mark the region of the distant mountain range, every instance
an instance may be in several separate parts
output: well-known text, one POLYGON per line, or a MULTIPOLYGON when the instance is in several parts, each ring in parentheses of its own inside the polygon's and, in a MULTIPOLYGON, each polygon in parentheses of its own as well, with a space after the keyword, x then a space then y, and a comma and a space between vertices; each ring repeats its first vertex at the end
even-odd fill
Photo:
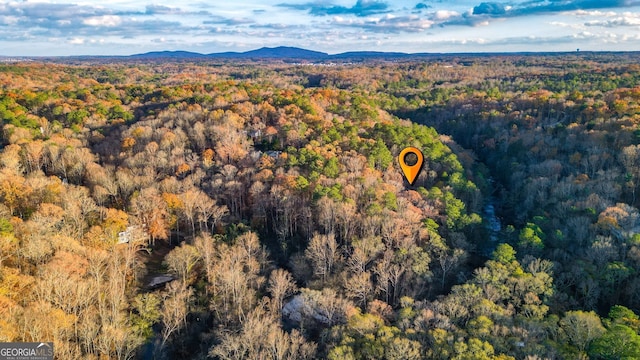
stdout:
POLYGON ((0 55, 0 63, 27 61, 40 61, 44 60, 60 62, 87 61, 93 61, 146 60, 192 60, 223 59, 266 60, 279 60, 289 62, 301 61, 306 62, 329 62, 333 61, 344 62, 357 62, 369 60, 390 60, 423 58, 440 59, 449 59, 460 56, 469 57, 508 56, 526 56, 579 54, 583 56, 591 54, 638 54, 638 52, 526 52, 478 53, 414 53, 367 51, 356 51, 332 54, 295 47, 278 46, 280 47, 264 47, 259 49, 243 52, 225 52, 205 54, 186 51, 157 51, 125 56, 92 55, 80 56, 56 56, 44 57, 14 56, 10 57, 0 55))
POLYGON ((266 47, 245 52, 227 52, 206 54, 184 51, 168 51, 150 52, 128 56, 128 58, 139 59, 172 58, 170 59, 204 59, 208 58, 249 59, 278 59, 301 60, 321 60, 362 58, 383 57, 387 58, 392 57, 403 57, 421 55, 427 54, 412 54, 393 52, 376 52, 372 51, 354 52, 348 52, 331 55, 327 53, 315 51, 294 47, 289 47, 281 46, 272 48, 266 47))

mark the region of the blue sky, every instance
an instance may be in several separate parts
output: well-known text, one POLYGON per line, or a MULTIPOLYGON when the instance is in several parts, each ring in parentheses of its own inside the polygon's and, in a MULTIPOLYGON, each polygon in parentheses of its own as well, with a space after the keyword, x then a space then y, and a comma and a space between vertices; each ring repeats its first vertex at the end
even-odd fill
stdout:
POLYGON ((251 50, 265 46, 295 46, 331 53, 362 50, 416 52, 573 51, 577 49, 597 51, 609 50, 640 51, 640 0, 516 0, 512 1, 376 0, 340 0, 190 1, 145 2, 129 0, 48 1, 44 0, 0 1, 0 55, 18 56, 81 55, 125 55, 157 50, 186 50, 204 53, 251 50))

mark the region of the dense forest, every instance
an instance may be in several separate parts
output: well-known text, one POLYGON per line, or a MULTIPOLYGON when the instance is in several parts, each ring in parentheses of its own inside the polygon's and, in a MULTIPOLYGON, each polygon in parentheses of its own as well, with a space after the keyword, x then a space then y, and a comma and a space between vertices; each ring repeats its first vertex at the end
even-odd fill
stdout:
POLYGON ((0 342, 53 342, 57 359, 315 359, 640 359, 640 124, 640 67, 633 55, 584 53, 557 55, 451 56, 360 63, 316 64, 211 60, 29 62, 0 64, 0 118, 2 122, 0 161, 0 342), (426 160, 413 186, 404 179, 396 157, 408 145, 421 149, 426 160))

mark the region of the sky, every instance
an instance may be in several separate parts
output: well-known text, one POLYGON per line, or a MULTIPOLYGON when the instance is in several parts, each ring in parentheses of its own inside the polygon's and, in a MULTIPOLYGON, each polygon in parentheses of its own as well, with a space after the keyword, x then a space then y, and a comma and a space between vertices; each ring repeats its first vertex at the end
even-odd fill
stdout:
POLYGON ((38 0, 0 1, 0 55, 13 56, 124 55, 164 50, 181 50, 208 53, 251 50, 263 47, 294 46, 333 54, 350 51, 393 51, 411 53, 555 51, 640 51, 640 0, 515 0, 511 1, 379 0, 217 0, 213 1, 193 0, 152 1, 128 0, 98 0, 58 1, 38 0))

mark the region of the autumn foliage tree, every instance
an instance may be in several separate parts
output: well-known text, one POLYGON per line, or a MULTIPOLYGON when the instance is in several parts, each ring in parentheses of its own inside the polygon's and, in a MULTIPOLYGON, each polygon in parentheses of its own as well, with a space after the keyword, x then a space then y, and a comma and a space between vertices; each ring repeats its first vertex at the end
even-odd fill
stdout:
POLYGON ((638 197, 640 70, 631 54, 592 54, 482 56, 460 55, 391 62, 372 60, 323 66, 269 62, 207 60, 148 63, 121 61, 86 63, 8 63, 0 66, 0 119, 2 123, 0 158, 0 341, 54 341, 57 358, 88 359, 160 357, 169 358, 373 358, 432 359, 637 358, 640 254, 638 197), (406 146, 420 147, 426 160, 413 186, 404 180, 396 157, 406 146))

